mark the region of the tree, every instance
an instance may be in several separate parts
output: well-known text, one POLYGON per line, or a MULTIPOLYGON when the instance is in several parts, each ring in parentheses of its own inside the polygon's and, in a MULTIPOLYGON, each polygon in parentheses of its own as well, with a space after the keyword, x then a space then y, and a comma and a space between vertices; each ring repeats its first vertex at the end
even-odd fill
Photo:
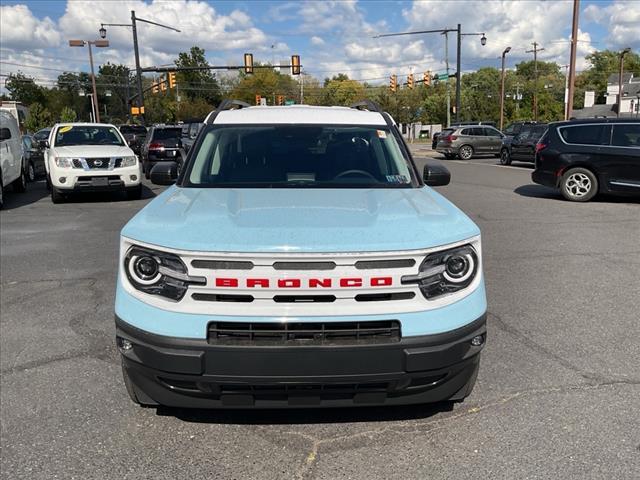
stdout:
MULTIPOLYGON (((221 94, 219 85, 215 76, 210 70, 197 70, 193 71, 179 71, 177 75, 177 81, 181 96, 184 95, 191 100, 198 98, 203 98, 210 104, 218 104, 221 99, 221 94)), ((179 53, 178 57, 174 62, 177 67, 208 67, 210 66, 205 56, 205 50, 193 45, 188 53, 184 52, 179 53)))
POLYGON ((61 111, 59 116, 60 122, 75 122, 77 118, 77 115, 75 111, 71 108, 67 106, 65 106, 61 111))
POLYGON ((355 80, 350 80, 346 74, 340 74, 330 80, 326 79, 323 94, 322 104, 327 105, 339 105, 348 106, 359 100, 366 98, 364 86, 359 82, 355 80))
MULTIPOLYGON (((617 83, 620 61, 620 52, 607 50, 593 52, 587 55, 586 59, 592 66, 576 76, 576 87, 574 97, 574 105, 583 105, 584 95, 584 91, 594 91, 596 94, 596 103, 605 103, 605 94, 607 90, 607 85, 609 77, 613 74, 617 83)), ((634 77, 640 77, 640 55, 636 52, 628 52, 624 57, 624 71, 634 73, 634 77)))
POLYGON ((45 97, 44 88, 36 84, 34 79, 25 75, 20 72, 16 73, 10 73, 7 78, 5 86, 10 95, 13 100, 18 101, 27 106, 29 106, 34 103, 44 103, 45 97))
POLYGON ((99 73, 96 79, 99 101, 102 111, 105 107, 109 117, 127 118, 129 107, 128 98, 135 89, 128 87, 134 85, 134 77, 126 65, 107 63, 99 67, 99 73), (110 91, 109 97, 105 94, 110 91))
POLYGON ((254 105, 256 96, 259 95, 267 100, 268 104, 274 105, 276 96, 281 95, 288 99, 295 99, 299 98, 299 90, 298 83, 287 74, 283 74, 272 68, 254 68, 254 74, 240 74, 240 80, 230 93, 231 98, 242 100, 254 105))
POLYGON ((39 103, 36 102, 30 105, 29 113, 25 121, 25 128, 30 132, 35 132, 43 128, 50 127, 53 125, 54 121, 50 112, 39 103))

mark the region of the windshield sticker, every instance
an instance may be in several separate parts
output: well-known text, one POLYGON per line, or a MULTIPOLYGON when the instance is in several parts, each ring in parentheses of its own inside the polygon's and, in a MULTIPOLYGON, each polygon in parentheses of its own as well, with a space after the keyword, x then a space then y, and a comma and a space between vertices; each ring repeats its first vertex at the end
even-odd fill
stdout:
POLYGON ((59 129, 58 133, 65 133, 73 129, 73 126, 66 126, 59 129))
POLYGON ((409 183, 409 179, 404 175, 386 175, 386 178, 388 183, 399 184, 404 184, 409 183))
POLYGON ((387 133, 383 130, 377 130, 377 135, 378 137, 383 139, 387 137, 387 133))

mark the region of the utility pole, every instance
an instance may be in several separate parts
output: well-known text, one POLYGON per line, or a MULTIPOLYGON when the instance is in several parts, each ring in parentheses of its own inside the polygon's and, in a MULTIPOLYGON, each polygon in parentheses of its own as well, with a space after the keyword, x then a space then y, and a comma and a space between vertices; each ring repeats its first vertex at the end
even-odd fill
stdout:
POLYGON ((624 56, 631 51, 630 47, 626 47, 620 54, 619 69, 619 82, 618 101, 617 116, 619 119, 622 108, 623 88, 623 74, 624 60, 624 56))
POLYGON ((520 118, 519 117, 519 108, 520 92, 520 88, 521 84, 519 82, 517 83, 516 84, 516 119, 520 118))
POLYGON ((569 66, 571 65, 563 65, 560 67, 565 69, 565 81, 564 102, 564 119, 568 121, 568 86, 569 66))
POLYGON ((503 52, 501 58, 501 80, 500 103, 500 124, 499 128, 502 132, 504 123, 504 100, 505 92, 504 94, 505 86, 505 58, 507 53, 510 52, 511 48, 509 45, 503 52))
MULTIPOLYGON (((456 76, 456 122, 460 122, 461 108, 461 41, 462 39, 461 24, 457 24, 457 52, 456 69, 457 67, 456 76)), ((484 39, 484 32, 483 34, 482 34, 484 39)), ((486 44, 486 38, 485 41, 486 44)))
POLYGON ((568 75, 568 79, 567 104, 565 116, 565 120, 568 120, 571 116, 573 109, 573 101, 575 81, 575 75, 576 57, 578 37, 579 0, 574 0, 573 9, 572 31, 570 57, 570 63, 568 75))
POLYGON ((533 49, 525 52, 534 54, 534 84, 533 107, 534 121, 537 121, 538 117, 538 80, 537 57, 537 53, 546 49, 542 48, 538 48, 538 43, 534 41, 532 44, 533 45, 533 49))
POLYGON ((447 111, 446 113, 447 127, 449 127, 451 122, 451 96, 450 91, 449 72, 448 49, 448 32, 444 31, 445 41, 445 53, 446 73, 447 77, 446 82, 446 107, 447 111))

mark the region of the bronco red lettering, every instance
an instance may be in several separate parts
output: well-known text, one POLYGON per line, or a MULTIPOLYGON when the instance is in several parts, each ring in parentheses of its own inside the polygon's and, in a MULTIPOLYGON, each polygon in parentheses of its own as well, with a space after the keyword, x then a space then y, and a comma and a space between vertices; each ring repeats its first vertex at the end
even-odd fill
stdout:
POLYGON ((267 279, 254 279, 250 278, 246 280, 247 286, 247 288, 254 288, 256 287, 269 288, 269 280, 267 279))
POLYGON ((278 282, 278 288, 299 288, 301 287, 301 283, 300 279, 279 279, 278 282))
POLYGON ((330 288, 332 285, 332 279, 318 279, 312 278, 310 279, 309 280, 309 288, 319 288, 317 287, 330 288))
POLYGON ((237 288, 238 286, 238 280, 234 278, 217 278, 216 277, 215 282, 216 287, 228 287, 237 288))
POLYGON ((362 279, 360 278, 342 278, 344 279, 340 279, 340 287, 361 287, 362 285, 362 279))
POLYGON ((372 287, 383 286, 391 286, 392 284, 392 277, 375 277, 370 279, 370 284, 372 287))

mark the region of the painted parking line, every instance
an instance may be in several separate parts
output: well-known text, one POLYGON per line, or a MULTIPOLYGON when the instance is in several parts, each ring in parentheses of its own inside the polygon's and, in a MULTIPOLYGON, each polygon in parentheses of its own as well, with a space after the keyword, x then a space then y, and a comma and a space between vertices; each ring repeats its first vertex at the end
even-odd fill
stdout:
POLYGON ((492 163, 487 163, 470 161, 456 160, 450 160, 447 162, 452 162, 460 164, 468 164, 488 166, 503 168, 507 168, 514 169, 522 171, 526 171, 528 170, 526 166, 511 166, 503 165, 492 163))

